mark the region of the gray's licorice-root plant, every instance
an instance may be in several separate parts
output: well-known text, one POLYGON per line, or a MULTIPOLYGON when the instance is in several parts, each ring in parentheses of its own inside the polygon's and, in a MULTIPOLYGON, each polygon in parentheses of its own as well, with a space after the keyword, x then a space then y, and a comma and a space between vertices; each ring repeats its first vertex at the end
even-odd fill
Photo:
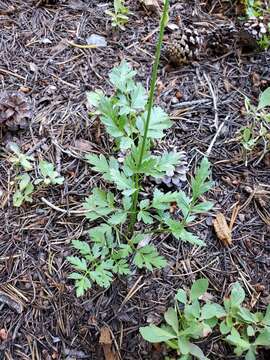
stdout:
POLYGON ((130 267, 145 268, 151 271, 155 268, 163 268, 166 264, 165 258, 159 255, 158 251, 150 242, 152 233, 169 233, 179 240, 202 246, 204 242, 187 229, 189 225, 199 213, 205 212, 211 209, 212 203, 205 201, 201 201, 201 196, 211 188, 212 182, 208 180, 210 175, 210 166, 208 160, 204 158, 198 168, 195 175, 191 180, 191 191, 189 196, 182 191, 166 192, 156 189, 148 197, 142 196, 143 186, 142 180, 146 177, 162 178, 168 170, 173 169, 178 165, 182 153, 168 152, 160 156, 154 156, 151 152, 154 142, 164 136, 164 130, 170 128, 172 124, 166 112, 161 108, 153 105, 154 93, 162 41, 168 8, 168 1, 165 1, 151 82, 149 99, 143 85, 134 81, 136 73, 125 61, 113 69, 109 75, 109 80, 114 89, 114 95, 107 97, 100 89, 87 94, 88 103, 105 127, 108 134, 114 138, 116 148, 126 154, 121 165, 116 157, 92 154, 87 155, 86 159, 91 166, 92 171, 99 173, 108 185, 109 191, 102 188, 94 188, 83 205, 86 211, 86 217, 91 223, 96 225, 89 230, 90 241, 73 240, 73 247, 79 252, 80 256, 72 256, 67 259, 75 270, 69 277, 75 280, 77 296, 82 295, 95 283, 103 287, 109 287, 115 275, 126 275, 130 273, 130 267), (172 214, 171 210, 172 205, 178 209, 172 214), (136 231, 139 222, 141 231, 136 231))

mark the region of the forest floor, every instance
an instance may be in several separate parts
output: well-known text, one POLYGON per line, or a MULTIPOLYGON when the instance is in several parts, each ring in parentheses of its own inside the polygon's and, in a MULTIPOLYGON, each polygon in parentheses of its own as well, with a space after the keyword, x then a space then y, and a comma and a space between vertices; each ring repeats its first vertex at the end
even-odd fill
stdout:
MULTIPOLYGON (((161 145, 186 151, 189 165, 189 175, 193 174, 196 163, 206 152, 217 131, 214 121, 216 113, 218 125, 224 124, 209 154, 215 186, 206 198, 215 202, 214 211, 201 218, 195 229, 208 246, 201 248, 157 237, 154 242, 170 263, 166 268, 152 273, 136 270, 130 277, 116 278, 109 289, 94 287, 83 298, 76 298, 73 282, 67 278, 71 268, 65 258, 72 253, 70 243, 72 239, 83 238, 89 224, 81 214, 69 210, 79 209, 98 179, 83 159, 86 153, 91 152, 108 154, 112 152, 112 144, 99 122, 88 116, 85 94, 87 90, 101 89, 106 93, 113 92, 108 80, 108 72, 124 58, 138 71, 136 78, 148 88, 152 69, 159 17, 144 10, 138 1, 127 2, 132 12, 125 31, 113 31, 108 17, 103 14, 110 5, 104 1, 61 1, 53 5, 34 6, 32 1, 0 1, 0 8, 12 5, 11 13, 0 15, 0 91, 22 91, 32 100, 33 116, 27 128, 14 132, 1 130, 0 177, 0 327, 7 334, 0 341, 0 359, 104 359, 104 349, 99 342, 101 328, 105 326, 110 329, 114 348, 119 359, 165 359, 165 349, 146 343, 139 334, 139 327, 152 322, 162 322, 164 312, 173 301, 175 292, 182 287, 189 287, 197 277, 207 277, 216 299, 219 303, 233 281, 240 281, 246 291, 248 303, 256 309, 264 309, 269 302, 270 200, 269 192, 270 166, 269 154, 262 157, 262 147, 258 146, 246 157, 239 140, 239 131, 248 121, 243 112, 245 95, 256 104, 260 92, 270 85, 270 52, 243 54, 233 51, 218 58, 209 58, 197 63, 177 68, 169 67, 163 55, 159 70, 159 91, 155 101, 168 112, 174 124, 161 145), (12 205, 16 170, 9 161, 10 155, 6 145, 11 141, 16 142, 24 152, 54 163, 65 180, 64 185, 43 188, 35 192, 33 201, 16 208, 12 205), (232 232, 233 239, 231 247, 223 247, 214 232, 212 222, 217 212, 222 212, 229 223, 233 213, 237 213, 232 232), (106 37, 107 48, 82 49, 70 44, 84 42, 92 33, 106 37)), ((230 347, 219 344, 217 336, 212 336, 210 341, 199 344, 210 359, 235 359, 230 347)), ((192 16, 194 1, 186 1, 187 11, 184 15, 177 13, 177 2, 171 5, 170 14, 172 23, 177 16, 192 16)), ((262 351, 258 358, 269 359, 262 351)), ((212 15, 220 10, 212 8, 212 15)))

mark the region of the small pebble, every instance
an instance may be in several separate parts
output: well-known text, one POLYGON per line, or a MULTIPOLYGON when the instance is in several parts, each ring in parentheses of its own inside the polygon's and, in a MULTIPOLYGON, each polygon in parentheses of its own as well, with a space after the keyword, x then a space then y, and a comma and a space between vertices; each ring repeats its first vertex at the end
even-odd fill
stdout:
POLYGON ((88 45, 95 45, 99 47, 105 47, 107 46, 107 42, 105 38, 102 36, 94 34, 91 34, 90 36, 86 38, 86 41, 88 45))

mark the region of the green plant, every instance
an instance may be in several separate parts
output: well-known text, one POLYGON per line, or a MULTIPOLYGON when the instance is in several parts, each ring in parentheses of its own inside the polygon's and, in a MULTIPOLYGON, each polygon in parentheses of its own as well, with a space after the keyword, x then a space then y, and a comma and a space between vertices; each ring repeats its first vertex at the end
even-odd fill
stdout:
POLYGON ((124 25, 128 22, 129 19, 127 15, 130 13, 128 8, 125 6, 124 5, 124 0, 114 0, 113 4, 114 6, 114 11, 106 10, 105 13, 111 17, 112 26, 121 28, 123 30, 125 29, 124 25))
POLYGON ((17 166, 21 166, 25 171, 31 171, 33 168, 32 162, 34 161, 34 158, 25 154, 23 154, 20 150, 19 146, 15 143, 10 143, 9 146, 10 150, 14 153, 15 156, 11 157, 10 160, 11 162, 17 166))
POLYGON ((250 18, 259 17, 263 15, 262 2, 259 0, 242 0, 242 2, 245 8, 245 12, 247 17, 250 18))
POLYGON ((265 153, 269 147, 269 138, 270 134, 269 130, 270 118, 270 114, 266 109, 270 104, 270 88, 265 89, 260 96, 258 106, 252 105, 249 99, 245 97, 245 107, 247 116, 249 120, 249 125, 241 129, 240 133, 241 137, 241 143, 244 148, 247 152, 252 151, 259 142, 264 142, 265 153))
MULTIPOLYGON (((260 40, 259 39, 258 43, 261 49, 266 50, 268 50, 270 46, 270 35, 268 35, 268 34, 264 34, 260 40)), ((269 34, 270 34, 270 22, 268 25, 268 30, 269 34)))
POLYGON ((193 357, 203 360, 207 360, 208 359, 197 345, 191 341, 204 338, 212 333, 212 329, 216 326, 218 319, 226 315, 222 305, 209 303, 202 305, 199 300, 206 292, 208 287, 208 283, 207 279, 198 279, 192 286, 189 294, 181 288, 176 295, 176 304, 175 308, 169 308, 164 315, 165 320, 167 324, 160 327, 153 325, 140 328, 140 332, 144 339, 152 343, 164 342, 171 348, 177 351, 178 355, 182 356, 178 359, 187 360, 193 357))
POLYGON ((24 202, 32 202, 32 198, 31 195, 34 190, 34 187, 31 181, 31 180, 30 176, 26 173, 17 177, 19 181, 18 185, 18 189, 16 191, 13 196, 13 205, 16 207, 20 207, 23 203, 24 202))
POLYGON ((270 305, 269 305, 265 314, 258 312, 253 313, 246 307, 242 306, 245 299, 245 293, 239 283, 235 283, 231 291, 230 297, 224 299, 224 307, 226 312, 226 316, 220 324, 219 329, 222 335, 226 336, 224 340, 234 346, 234 351, 237 356, 245 355, 246 360, 256 360, 257 348, 260 346, 266 346, 270 347, 270 305))
POLYGON ((204 338, 208 336, 214 331, 219 330, 223 341, 227 342, 234 347, 234 351, 237 356, 245 355, 245 360, 255 360, 258 347, 270 347, 270 305, 268 305, 266 312, 252 312, 242 305, 245 299, 245 293, 239 283, 235 283, 232 287, 230 296, 224 299, 224 306, 218 304, 208 300, 203 306, 201 304, 208 287, 208 283, 207 279, 199 279, 193 284, 189 293, 180 288, 176 295, 176 304, 175 308, 169 308, 164 316, 166 324, 160 326, 152 325, 140 328, 140 332, 144 339, 152 343, 165 342, 169 348, 176 350, 181 360, 189 360, 192 356, 199 359, 207 359, 200 348, 190 340, 196 340, 204 338))
POLYGON ((41 160, 39 163, 39 170, 42 177, 35 180, 35 184, 39 184, 42 183, 46 186, 51 185, 59 185, 63 184, 64 180, 64 178, 60 176, 58 172, 54 170, 54 165, 44 160, 41 160))
MULTIPOLYGON (((113 279, 113 276, 117 274, 122 275, 126 275, 130 274, 130 267, 128 261, 128 256, 133 255, 133 264, 139 268, 145 267, 151 271, 154 268, 161 268, 165 266, 166 262, 164 258, 158 255, 157 251, 152 245, 140 246, 145 239, 142 234, 138 234, 125 244, 119 242, 119 232, 115 233, 110 225, 104 224, 93 228, 88 232, 92 243, 91 247, 87 242, 76 240, 72 240, 73 247, 79 251, 81 257, 73 256, 66 258, 77 272, 70 273, 69 278, 74 279, 77 297, 83 295, 85 291, 91 288, 93 283, 97 283, 100 287, 109 287, 113 279)), ((118 222, 116 217, 112 219, 111 223, 118 222)))
POLYGON ((151 84, 149 99, 143 86, 134 81, 135 73, 125 61, 113 69, 109 76, 110 82, 115 88, 115 94, 108 98, 99 90, 87 94, 89 106, 96 108, 93 114, 97 114, 108 132, 115 140, 116 150, 126 151, 126 157, 121 165, 114 156, 106 157, 102 155, 90 154, 85 157, 90 164, 93 171, 100 173, 103 179, 108 183, 108 188, 112 185, 118 190, 116 193, 95 188, 83 204, 86 211, 86 218, 95 223, 99 220, 104 222, 93 230, 101 232, 109 227, 113 241, 108 242, 103 239, 102 249, 106 249, 105 253, 96 252, 98 239, 90 234, 89 254, 83 254, 77 246, 78 242, 72 243, 84 258, 79 258, 84 264, 80 267, 74 257, 69 258, 70 263, 81 274, 71 275, 75 280, 76 292, 80 294, 94 282, 106 287, 110 285, 114 273, 118 273, 118 262, 124 263, 127 272, 129 256, 133 256, 133 264, 139 268, 145 267, 149 270, 165 266, 165 259, 159 255, 155 247, 149 244, 154 233, 172 233, 177 239, 204 246, 204 242, 191 232, 186 229, 198 214, 208 211, 212 207, 212 203, 205 201, 201 201, 201 196, 212 187, 212 182, 208 180, 210 173, 210 166, 208 160, 204 157, 191 182, 192 193, 190 197, 182 191, 165 193, 155 189, 152 195, 142 194, 144 176, 163 177, 168 169, 173 169, 179 162, 180 155, 176 152, 165 153, 160 156, 155 156, 150 152, 155 140, 164 137, 164 130, 171 126, 171 122, 167 114, 159 107, 153 106, 154 89, 156 80, 160 51, 169 2, 165 1, 151 84), (90 273, 104 263, 112 268, 105 269, 110 272, 106 282, 100 282, 90 273), (147 231, 135 232, 137 223, 148 225, 147 231), (172 204, 176 204, 177 210, 175 215, 170 212, 172 204))

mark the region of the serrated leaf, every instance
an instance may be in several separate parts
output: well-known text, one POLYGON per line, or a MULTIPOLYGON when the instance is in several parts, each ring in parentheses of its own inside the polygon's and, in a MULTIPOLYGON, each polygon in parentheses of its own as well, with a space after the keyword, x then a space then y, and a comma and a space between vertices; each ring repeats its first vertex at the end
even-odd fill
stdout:
POLYGON ((123 130, 123 126, 121 126, 121 119, 119 116, 118 109, 114 105, 112 100, 108 98, 105 97, 101 99, 99 106, 99 110, 101 114, 100 118, 101 122, 105 125, 107 131, 112 137, 116 137, 117 138, 125 135, 123 130))
POLYGON ((136 74, 136 71, 132 70, 132 69, 126 61, 122 61, 120 65, 117 67, 113 68, 109 75, 110 82, 119 90, 124 93, 129 89, 130 83, 129 85, 130 82, 136 74))
POLYGON ((125 222, 127 218, 127 213, 124 211, 119 211, 115 213, 108 219, 109 224, 113 225, 117 225, 125 223, 125 222))
POLYGON ((270 106, 270 87, 269 87, 263 91, 260 96, 258 107, 258 110, 260 110, 268 106, 270 106))
POLYGON ((72 240, 72 244, 75 249, 79 250, 79 252, 83 255, 87 255, 91 254, 91 250, 89 244, 87 242, 78 240, 72 240))
POLYGON ((57 184, 61 185, 64 181, 64 178, 60 176, 58 172, 54 170, 54 165, 44 160, 41 160, 39 163, 39 169, 41 174, 44 179, 43 178, 43 183, 46 185, 52 184, 53 185, 57 185, 57 184))
POLYGON ((89 274, 90 278, 94 281, 100 286, 106 288, 108 288, 111 284, 113 277, 113 275, 111 271, 113 268, 113 261, 111 260, 106 260, 98 265, 95 269, 94 271, 89 272, 89 274))
POLYGON ((183 191, 179 191, 178 193, 177 200, 177 204, 181 210, 184 218, 188 218, 187 217, 190 211, 190 206, 192 199, 187 196, 183 191))
POLYGON ((85 259, 83 257, 82 259, 78 257, 72 256, 68 256, 67 259, 70 264, 77 270, 82 271, 87 271, 87 264, 85 259))
POLYGON ((87 198, 83 204, 84 209, 89 211, 85 215, 87 219, 93 220, 97 219, 100 217, 106 216, 110 214, 114 211, 115 211, 114 204, 114 200, 113 202, 114 197, 112 193, 110 192, 106 192, 100 189, 96 188, 94 188, 92 194, 87 198))
POLYGON ((152 207, 159 210, 166 210, 170 208, 171 203, 177 201, 178 199, 178 193, 176 192, 170 192, 164 193, 157 189, 155 189, 152 203, 152 207))
POLYGON ((202 246, 206 246, 205 242, 200 239, 195 235, 185 230, 184 225, 182 222, 167 217, 163 219, 166 224, 168 225, 169 229, 174 237, 179 240, 181 240, 185 242, 188 242, 195 245, 202 246))
POLYGON ((92 107, 98 108, 99 105, 101 100, 104 95, 102 91, 98 89, 97 90, 90 92, 86 92, 87 101, 91 108, 92 107))
POLYGON ((110 172, 112 180, 116 185, 118 190, 124 191, 123 193, 128 196, 132 194, 136 191, 135 186, 133 182, 132 178, 127 177, 124 173, 119 171, 120 170, 113 169, 112 168, 110 172))
POLYGON ((151 215, 148 211, 142 210, 141 209, 138 213, 137 218, 138 221, 143 221, 144 224, 152 224, 154 220, 153 219, 151 215))
POLYGON ((191 179, 193 180, 191 181, 192 193, 192 197, 194 201, 200 196, 207 191, 212 187, 212 182, 210 181, 206 181, 210 176, 210 164, 207 158, 205 157, 204 157, 201 162, 199 168, 196 169, 195 177, 191 179))
POLYGON ((206 293, 206 292, 208 288, 208 281, 206 278, 202 278, 197 280, 193 283, 193 284, 190 291, 190 297, 192 301, 199 299, 199 297, 206 293))
POLYGON ((83 274, 74 272, 68 275, 68 277, 69 279, 78 280, 82 279, 84 276, 83 274))
POLYGON ((219 318, 226 316, 226 312, 222 306, 218 304, 214 303, 210 304, 206 304, 202 307, 201 312, 201 320, 210 319, 214 317, 219 318))
POLYGON ((197 213, 202 213, 207 212, 213 208, 213 203, 209 201, 206 201, 202 202, 198 204, 193 207, 192 208, 192 212, 197 213))
POLYGON ((180 303, 185 304, 187 303, 187 296, 186 292, 182 289, 179 289, 177 292, 176 296, 175 297, 180 303))
POLYGON ((139 84, 135 84, 134 88, 132 90, 130 95, 131 99, 131 108, 135 110, 142 110, 145 108, 147 101, 147 95, 145 90, 141 83, 137 83, 139 84))
POLYGON ((78 297, 83 296, 87 290, 91 288, 91 284, 90 280, 86 277, 84 277, 80 279, 75 281, 76 295, 78 297))
POLYGON ((116 262, 113 268, 113 271, 121 275, 127 275, 131 273, 128 262, 124 259, 120 259, 120 260, 116 262))
MULTIPOLYGON (((206 243, 197 236, 192 233, 187 231, 188 230, 183 229, 177 238, 179 238, 183 241, 185 242, 189 242, 191 244, 201 246, 206 246, 206 243)), ((174 233, 173 234, 174 236, 174 233)))
MULTIPOLYGON (((148 135, 147 133, 148 138, 158 139, 163 137, 164 135, 163 131, 171 127, 172 123, 169 118, 167 114, 162 108, 158 107, 153 107, 151 114, 148 131, 148 135)), ((145 111, 142 115, 137 118, 136 124, 139 131, 142 136, 143 136, 147 115, 147 111, 145 111)))
POLYGON ((172 172, 175 170, 175 166, 180 164, 179 162, 181 157, 181 153, 178 153, 174 151, 172 152, 168 152, 163 154, 162 156, 158 157, 156 164, 156 169, 160 172, 160 176, 164 176, 164 175, 172 172))
POLYGON ((121 150, 124 150, 131 149, 133 145, 134 147, 134 143, 132 139, 128 137, 121 137, 119 146, 121 150))
POLYGON ((106 175, 110 173, 110 168, 109 164, 107 160, 103 154, 99 155, 99 156, 95 154, 87 154, 85 157, 86 161, 91 165, 92 165, 92 169, 97 172, 99 172, 102 174, 106 174, 106 175))
POLYGON ((177 335, 173 332, 172 328, 170 332, 166 327, 166 330, 158 327, 155 325, 151 325, 146 327, 142 327, 139 329, 140 333, 145 340, 152 343, 157 343, 166 341, 177 338, 177 335))
POLYGON ((165 267, 167 263, 164 257, 160 256, 157 251, 153 245, 147 245, 141 248, 137 249, 136 250, 136 254, 134 258, 134 264, 140 269, 144 267, 151 271, 155 268, 160 268, 158 269, 165 267))

